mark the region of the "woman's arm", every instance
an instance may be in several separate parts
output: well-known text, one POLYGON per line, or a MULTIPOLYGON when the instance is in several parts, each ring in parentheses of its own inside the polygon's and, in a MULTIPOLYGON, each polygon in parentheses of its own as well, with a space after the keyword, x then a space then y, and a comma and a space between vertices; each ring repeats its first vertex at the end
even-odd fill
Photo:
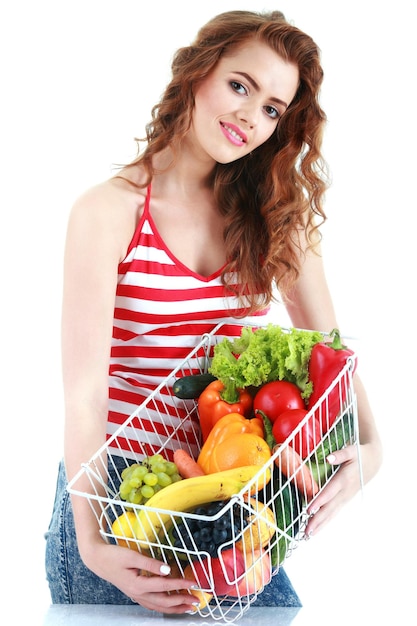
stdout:
MULTIPOLYGON (((290 296, 287 308, 292 324, 296 327, 329 332, 335 328, 339 328, 326 278, 319 244, 315 252, 308 249, 304 259, 299 279, 290 296)), ((308 512, 313 514, 306 529, 307 535, 315 533, 336 514, 339 509, 358 492, 360 485, 360 477, 356 446, 349 446, 334 453, 331 463, 344 465, 312 504, 308 512)), ((362 469, 364 484, 372 479, 378 471, 382 462, 382 445, 368 398, 364 386, 356 372, 354 379, 354 385, 358 403, 359 431, 362 469)))
MULTIPOLYGON (((110 181, 86 193, 74 206, 69 217, 64 264, 64 283, 62 321, 62 350, 65 411, 65 431, 64 453, 67 476, 69 480, 79 471, 82 462, 88 461, 105 442, 108 406, 108 376, 118 265, 124 256, 134 231, 139 206, 133 206, 131 193, 124 193, 119 184, 110 181)), ((192 597, 188 593, 167 595, 166 591, 190 588, 192 581, 178 580, 161 575, 161 563, 127 548, 106 544, 100 536, 97 521, 86 498, 72 495, 72 500, 79 552, 84 562, 93 572, 115 585, 127 595, 147 608, 166 612, 179 613, 192 609, 192 597), (152 577, 138 575, 142 569, 156 575, 152 577)), ((76 485, 82 490, 90 490, 88 480, 76 485)))

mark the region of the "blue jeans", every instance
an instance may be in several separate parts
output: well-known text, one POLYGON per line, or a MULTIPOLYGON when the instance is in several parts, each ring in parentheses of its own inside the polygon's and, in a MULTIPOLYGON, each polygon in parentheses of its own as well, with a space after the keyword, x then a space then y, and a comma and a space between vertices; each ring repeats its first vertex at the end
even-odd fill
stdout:
MULTIPOLYGON (((53 604, 98 604, 129 605, 134 604, 129 598, 113 585, 97 576, 85 566, 79 555, 76 538, 70 496, 66 489, 67 483, 63 461, 59 468, 55 498, 52 516, 46 536, 46 549, 45 558, 46 574, 53 604)), ((302 607, 301 603, 292 585, 282 566, 277 573, 251 606, 302 607)))

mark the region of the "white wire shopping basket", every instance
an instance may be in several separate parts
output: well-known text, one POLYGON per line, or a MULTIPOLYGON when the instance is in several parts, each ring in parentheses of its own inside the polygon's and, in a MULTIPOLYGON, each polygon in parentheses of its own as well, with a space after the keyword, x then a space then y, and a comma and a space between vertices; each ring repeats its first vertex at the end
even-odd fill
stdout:
POLYGON ((352 384, 355 356, 350 358, 341 372, 287 440, 277 447, 269 461, 256 472, 243 487, 226 499, 204 508, 193 507, 177 511, 168 498, 166 508, 156 508, 124 501, 119 492, 123 470, 147 456, 161 454, 172 460, 174 449, 183 448, 196 459, 201 446, 196 400, 181 400, 172 393, 173 384, 180 376, 207 372, 214 343, 219 340, 219 325, 212 333, 205 335, 187 357, 114 433, 68 484, 68 492, 87 498, 96 516, 102 537, 108 542, 131 548, 168 563, 176 577, 192 574, 202 591, 201 602, 197 612, 202 616, 233 623, 247 611, 285 561, 305 537, 305 529, 308 519, 306 508, 338 469, 323 462, 332 450, 354 443, 359 454, 356 398, 352 384), (308 457, 302 460, 293 453, 303 434, 303 428, 313 415, 323 421, 326 417, 330 394, 333 402, 336 393, 339 400, 339 416, 308 457), (229 533, 224 542, 216 545, 215 553, 199 549, 195 532, 205 526, 212 528, 227 527, 229 533), (138 518, 153 530, 139 540, 135 528, 138 518), (219 579, 223 582, 222 596, 217 590, 219 579), (116 528, 115 519, 125 521, 116 528))

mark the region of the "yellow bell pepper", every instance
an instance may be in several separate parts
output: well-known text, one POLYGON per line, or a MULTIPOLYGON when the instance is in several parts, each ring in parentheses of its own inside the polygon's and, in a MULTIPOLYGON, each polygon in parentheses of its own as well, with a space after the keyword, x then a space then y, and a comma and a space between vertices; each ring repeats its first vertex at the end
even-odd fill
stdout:
POLYGON ((262 417, 257 416, 252 418, 248 418, 241 414, 236 412, 226 414, 215 423, 201 449, 198 457, 197 462, 206 474, 212 473, 218 469, 213 467, 212 458, 212 451, 227 438, 236 436, 245 433, 249 433, 264 437, 264 429, 262 417))

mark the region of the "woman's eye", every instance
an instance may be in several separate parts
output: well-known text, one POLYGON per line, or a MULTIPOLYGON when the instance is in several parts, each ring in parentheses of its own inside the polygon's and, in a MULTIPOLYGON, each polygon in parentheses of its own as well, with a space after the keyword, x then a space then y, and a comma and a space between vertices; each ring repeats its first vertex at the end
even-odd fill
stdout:
POLYGON ((270 106, 265 106, 265 110, 268 116, 269 116, 274 119, 276 119, 280 117, 279 111, 274 107, 270 106))
POLYGON ((246 90, 245 88, 242 84, 237 81, 231 81, 231 85, 232 89, 238 93, 244 94, 248 92, 246 90))

